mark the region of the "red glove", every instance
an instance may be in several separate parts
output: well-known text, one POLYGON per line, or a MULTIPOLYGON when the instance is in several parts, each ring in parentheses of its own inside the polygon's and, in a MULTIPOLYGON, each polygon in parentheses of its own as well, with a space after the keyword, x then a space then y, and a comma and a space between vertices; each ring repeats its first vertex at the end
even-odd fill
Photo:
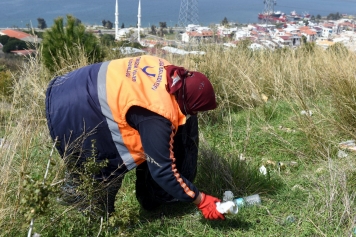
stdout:
POLYGON ((223 220, 225 219, 224 215, 217 211, 216 206, 216 202, 220 202, 220 200, 219 199, 201 192, 202 198, 201 202, 197 206, 201 211, 203 215, 206 219, 213 220, 221 219, 223 220))

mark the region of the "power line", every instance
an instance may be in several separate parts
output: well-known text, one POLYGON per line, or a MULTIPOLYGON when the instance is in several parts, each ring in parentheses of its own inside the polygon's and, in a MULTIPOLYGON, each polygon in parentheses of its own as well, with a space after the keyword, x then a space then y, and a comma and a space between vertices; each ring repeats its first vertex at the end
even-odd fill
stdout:
POLYGON ((271 20, 269 16, 273 14, 274 12, 274 6, 277 4, 276 0, 264 0, 264 9, 263 14, 267 15, 265 16, 265 20, 266 24, 271 20))
POLYGON ((178 26, 186 27, 189 24, 199 24, 198 5, 198 0, 182 0, 181 3, 179 15, 178 26))

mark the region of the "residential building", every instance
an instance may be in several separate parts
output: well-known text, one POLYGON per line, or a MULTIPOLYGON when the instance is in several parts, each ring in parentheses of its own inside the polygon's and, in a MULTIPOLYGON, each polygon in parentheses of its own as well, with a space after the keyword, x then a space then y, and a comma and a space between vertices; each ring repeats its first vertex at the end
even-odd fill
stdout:
POLYGON ((315 31, 317 35, 316 36, 317 38, 321 38, 322 36, 322 31, 323 31, 322 27, 317 26, 313 26, 312 29, 315 30, 315 31))
POLYGON ((295 27, 296 26, 290 25, 286 28, 284 29, 285 35, 283 36, 289 36, 289 40, 291 40, 291 46, 300 46, 301 44, 301 38, 302 34, 300 33, 300 29, 295 27))
POLYGON ((220 37, 230 37, 235 33, 237 32, 237 27, 230 27, 222 26, 218 26, 217 31, 217 35, 220 37))
POLYGON ((214 33, 210 28, 206 27, 202 27, 198 25, 188 25, 188 27, 186 27, 186 33, 185 31, 182 35, 182 41, 185 42, 200 42, 205 41, 209 39, 212 39, 214 35, 214 33))
POLYGON ((39 43, 43 40, 42 39, 37 37, 18 30, 10 29, 7 29, 0 31, 0 35, 6 35, 10 37, 18 39, 26 42, 33 43, 39 43))
POLYGON ((290 47, 294 45, 293 44, 292 41, 291 36, 284 35, 280 35, 275 38, 276 39, 278 44, 282 47, 288 47, 286 46, 290 47))
POLYGON ((306 37, 306 41, 309 42, 315 42, 317 38, 317 34, 315 30, 308 27, 309 26, 304 26, 299 28, 302 35, 306 37))

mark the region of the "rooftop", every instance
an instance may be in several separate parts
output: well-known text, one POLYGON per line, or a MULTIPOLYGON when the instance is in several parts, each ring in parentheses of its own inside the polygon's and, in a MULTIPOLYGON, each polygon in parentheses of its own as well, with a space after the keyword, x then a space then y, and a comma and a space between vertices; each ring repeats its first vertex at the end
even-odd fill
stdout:
POLYGON ((0 32, 1 35, 7 35, 7 36, 19 39, 24 39, 22 38, 30 37, 31 35, 21 31, 10 29, 5 29, 0 32))
POLYGON ((0 35, 6 35, 10 37, 14 38, 28 42, 33 42, 31 43, 38 42, 39 42, 43 39, 37 38, 37 37, 24 32, 12 29, 7 29, 0 31, 0 35))

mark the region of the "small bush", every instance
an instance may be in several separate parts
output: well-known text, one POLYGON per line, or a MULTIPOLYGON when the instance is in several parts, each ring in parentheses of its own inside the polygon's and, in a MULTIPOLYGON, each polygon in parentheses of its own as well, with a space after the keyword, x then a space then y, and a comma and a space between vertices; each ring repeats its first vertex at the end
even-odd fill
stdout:
POLYGON ((14 50, 20 50, 27 49, 28 47, 25 41, 19 40, 15 38, 10 38, 8 42, 3 46, 3 52, 5 53, 9 53, 14 50))
POLYGON ((3 98, 7 101, 10 101, 12 93, 13 93, 13 85, 12 81, 13 81, 11 74, 9 70, 3 71, 0 70, 0 99, 1 97, 3 98))

